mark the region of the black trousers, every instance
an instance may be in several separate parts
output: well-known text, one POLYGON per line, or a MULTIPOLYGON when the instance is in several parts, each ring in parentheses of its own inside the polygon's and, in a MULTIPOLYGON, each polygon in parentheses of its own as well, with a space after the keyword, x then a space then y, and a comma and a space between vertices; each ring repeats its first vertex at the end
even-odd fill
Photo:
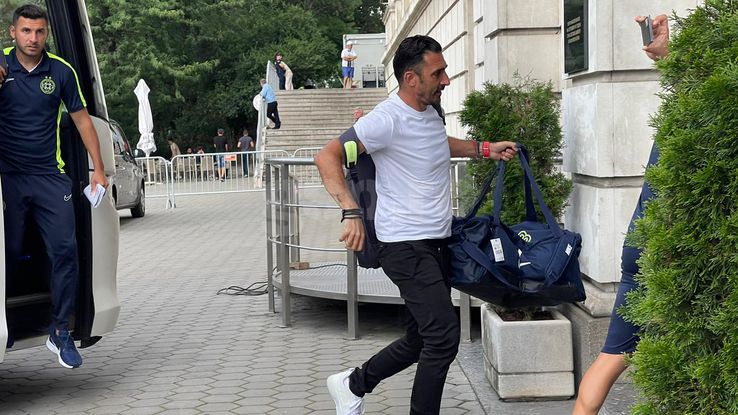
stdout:
POLYGON ((460 339, 460 325, 451 301, 449 283, 447 278, 448 260, 445 240, 427 240, 381 244, 378 253, 379 261, 384 271, 398 287, 408 311, 405 321, 406 334, 383 349, 354 371, 350 376, 349 387, 355 395, 360 396, 370 392, 383 380, 407 368, 414 363, 418 362, 412 393, 410 414, 434 415, 439 414, 442 395, 448 370, 457 353, 460 339))
POLYGON ((24 254, 23 247, 25 227, 29 219, 35 220, 43 240, 51 266, 51 272, 49 280, 53 307, 53 324, 55 328, 67 330, 69 326, 69 317, 73 313, 76 302, 76 293, 78 281, 78 265, 74 207, 72 200, 72 182, 65 173, 35 175, 5 174, 1 177, 4 209, 6 270, 8 278, 23 278, 18 273, 21 258, 24 254))
POLYGON ((280 119, 278 113, 278 108, 277 110, 278 105, 277 101, 273 101, 275 102, 267 103, 267 117, 275 123, 275 128, 279 128, 281 125, 280 119))

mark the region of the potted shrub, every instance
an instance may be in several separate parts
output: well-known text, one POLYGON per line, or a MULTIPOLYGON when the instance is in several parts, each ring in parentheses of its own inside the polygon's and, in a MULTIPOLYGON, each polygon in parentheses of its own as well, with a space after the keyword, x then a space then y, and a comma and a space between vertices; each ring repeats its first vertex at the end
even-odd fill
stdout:
MULTIPOLYGON (((570 321, 554 309, 545 310, 541 308, 505 310, 487 304, 482 307, 482 338, 487 378, 502 399, 553 398, 570 398, 574 393, 573 357, 570 321)), ((485 84, 483 90, 473 92, 466 98, 460 118, 472 137, 489 141, 510 140, 523 144, 529 151, 529 162, 548 206, 556 217, 560 217, 572 187, 571 182, 554 167, 562 145, 559 98, 550 84, 526 79, 517 79, 516 84, 485 84)), ((513 224, 524 220, 523 172, 519 164, 511 161, 506 171, 502 219, 504 223, 513 224)), ((472 160, 460 185, 462 206, 470 206, 477 196, 482 183, 490 171, 498 165, 485 160, 472 160)), ((491 212, 493 200, 490 194, 480 212, 491 212)))

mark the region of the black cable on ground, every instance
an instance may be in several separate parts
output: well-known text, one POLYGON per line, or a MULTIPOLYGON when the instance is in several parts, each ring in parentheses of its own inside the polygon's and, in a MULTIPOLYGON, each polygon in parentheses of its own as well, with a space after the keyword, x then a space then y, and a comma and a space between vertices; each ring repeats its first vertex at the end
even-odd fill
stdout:
POLYGON ((225 295, 234 295, 257 296, 267 294, 267 282, 255 282, 245 288, 238 286, 231 286, 219 290, 216 295, 224 294, 225 295))
MULTIPOLYGON (((267 282, 255 282, 245 288, 238 286, 230 286, 217 291, 216 295, 224 294, 225 295, 234 295, 257 296, 267 294, 267 282)), ((344 263, 334 263, 330 264, 326 264, 307 268, 305 269, 316 269, 337 266, 348 266, 344 263)), ((274 272, 278 269, 275 267, 273 271, 274 272)))

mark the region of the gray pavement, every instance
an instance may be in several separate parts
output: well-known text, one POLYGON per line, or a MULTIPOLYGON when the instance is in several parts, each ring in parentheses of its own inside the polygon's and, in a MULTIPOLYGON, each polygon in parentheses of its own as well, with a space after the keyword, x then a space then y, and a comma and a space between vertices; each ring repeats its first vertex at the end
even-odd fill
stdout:
MULTIPOLYGON (((147 216, 137 220, 122 212, 118 279, 122 309, 117 329, 94 346, 82 351, 86 363, 79 369, 70 370, 59 367, 53 355, 42 347, 10 352, 0 367, 0 414, 335 414, 325 383, 326 376, 346 368, 358 365, 398 336, 399 307, 390 305, 362 305, 359 310, 361 339, 346 341, 346 318, 344 302, 301 297, 294 299, 294 326, 280 328, 279 314, 268 313, 266 296, 240 296, 216 295, 217 290, 232 285, 245 286, 265 279, 264 205, 262 193, 177 197, 177 209, 165 210, 163 199, 149 199, 147 216)), ((536 414, 557 415, 570 413, 572 402, 501 403, 484 378, 479 340, 462 345, 458 359, 450 368, 441 414, 536 414)), ((381 384, 372 395, 367 395, 366 413, 407 414, 414 371, 414 366, 381 384)), ((321 231, 302 242, 336 244, 338 224, 334 212, 305 213, 302 227, 321 231)), ((318 193, 303 192, 304 201, 330 202, 318 193)), ((322 253, 305 259, 324 260, 322 253)))

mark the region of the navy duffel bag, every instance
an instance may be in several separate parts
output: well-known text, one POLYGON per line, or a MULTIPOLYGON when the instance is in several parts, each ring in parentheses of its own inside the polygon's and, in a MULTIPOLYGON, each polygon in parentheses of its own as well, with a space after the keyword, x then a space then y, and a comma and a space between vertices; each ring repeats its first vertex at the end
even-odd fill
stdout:
POLYGON ((454 217, 449 245, 451 256, 451 284, 454 288, 478 298, 504 307, 549 306, 567 302, 584 301, 585 295, 579 268, 578 258, 581 248, 581 235, 560 228, 544 201, 527 160, 527 154, 524 148, 518 144, 520 161, 525 175, 525 189, 526 221, 510 226, 501 222, 500 217, 505 170, 505 161, 499 162, 494 193, 493 215, 475 215, 485 199, 495 175, 494 169, 489 174, 473 206, 465 217, 454 217), (534 196, 546 223, 539 223, 533 201, 534 196))

